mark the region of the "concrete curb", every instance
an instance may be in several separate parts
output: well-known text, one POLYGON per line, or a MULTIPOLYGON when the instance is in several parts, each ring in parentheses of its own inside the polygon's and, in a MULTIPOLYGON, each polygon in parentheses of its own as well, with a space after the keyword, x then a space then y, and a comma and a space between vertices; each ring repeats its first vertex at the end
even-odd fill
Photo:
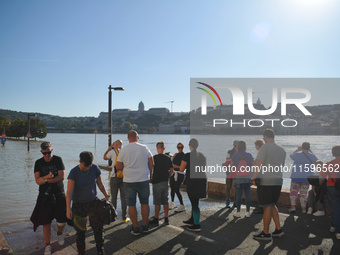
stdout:
POLYGON ((4 236, 0 230, 0 255, 12 255, 13 253, 13 252, 4 236))

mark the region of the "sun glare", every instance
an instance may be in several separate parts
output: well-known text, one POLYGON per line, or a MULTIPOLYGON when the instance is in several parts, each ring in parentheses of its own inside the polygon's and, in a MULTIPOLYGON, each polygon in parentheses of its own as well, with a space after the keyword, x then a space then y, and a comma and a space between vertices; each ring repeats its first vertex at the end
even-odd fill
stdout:
POLYGON ((297 6, 295 7, 302 10, 311 11, 319 11, 325 9, 330 9, 336 2, 336 0, 295 0, 291 1, 291 4, 297 6))

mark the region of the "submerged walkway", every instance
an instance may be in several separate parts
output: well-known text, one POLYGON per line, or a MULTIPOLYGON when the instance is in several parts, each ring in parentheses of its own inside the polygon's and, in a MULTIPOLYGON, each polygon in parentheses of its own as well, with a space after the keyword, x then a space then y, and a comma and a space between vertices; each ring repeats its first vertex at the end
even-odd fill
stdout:
MULTIPOLYGON (((190 203, 186 193, 182 192, 186 207, 186 211, 177 214, 171 209, 169 217, 170 225, 151 228, 150 233, 134 236, 129 233, 132 223, 122 223, 120 216, 120 201, 118 201, 118 211, 119 215, 116 221, 110 225, 106 225, 104 235, 105 242, 104 246, 106 254, 153 254, 157 255, 162 254, 340 254, 340 241, 335 238, 334 234, 329 232, 329 216, 318 217, 302 214, 300 210, 293 214, 288 214, 288 208, 279 207, 280 219, 286 236, 280 238, 275 238, 271 241, 258 241, 253 239, 253 234, 262 230, 262 215, 252 214, 250 218, 244 218, 245 206, 241 211, 241 218, 234 218, 231 210, 226 209, 223 200, 205 199, 200 202, 202 232, 189 232, 181 221, 189 219, 190 213, 190 203)), ((33 232, 32 222, 27 221, 1 224, 0 229, 15 255, 39 255, 44 253, 44 245, 42 227, 38 228, 37 232, 33 232)), ((66 228, 67 235, 65 239, 65 245, 61 247, 57 244, 56 223, 52 222, 52 254, 59 255, 76 255, 75 232, 73 228, 68 226, 66 228)), ((86 254, 96 254, 93 232, 89 226, 86 241, 86 254)), ((152 197, 150 197, 150 218, 153 214, 152 197)), ((270 231, 274 231, 274 226, 272 222, 270 231)), ((0 254, 9 254, 4 251, 0 254)), ((175 202, 179 203, 176 197, 175 202)))

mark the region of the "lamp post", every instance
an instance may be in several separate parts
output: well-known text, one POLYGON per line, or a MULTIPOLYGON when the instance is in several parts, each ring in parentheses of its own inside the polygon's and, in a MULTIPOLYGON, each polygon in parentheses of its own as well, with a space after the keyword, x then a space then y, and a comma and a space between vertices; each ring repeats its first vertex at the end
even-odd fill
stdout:
MULTIPOLYGON (((124 91, 124 88, 122 87, 112 87, 110 84, 108 88, 109 90, 109 96, 108 113, 108 145, 109 147, 112 143, 112 91, 111 91, 112 89, 116 91, 124 91)), ((109 165, 109 167, 112 163, 112 161, 110 159, 108 163, 109 165)))
POLYGON ((31 138, 30 129, 30 117, 36 116, 36 114, 27 114, 28 118, 28 131, 27 135, 28 141, 28 148, 27 146, 29 152, 30 149, 30 136, 31 138))

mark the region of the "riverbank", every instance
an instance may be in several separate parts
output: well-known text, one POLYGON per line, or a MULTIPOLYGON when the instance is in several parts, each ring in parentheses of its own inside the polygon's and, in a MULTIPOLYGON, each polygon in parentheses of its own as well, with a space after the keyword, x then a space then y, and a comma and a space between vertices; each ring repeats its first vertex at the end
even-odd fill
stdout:
MULTIPOLYGON (((328 232, 330 220, 328 216, 316 217, 304 214, 298 211, 294 214, 290 214, 287 207, 279 207, 281 225, 286 235, 281 238, 275 238, 271 241, 258 241, 253 239, 253 234, 257 233, 262 230, 262 215, 252 213, 255 205, 251 207, 251 218, 245 218, 245 205, 241 209, 241 218, 233 217, 233 210, 225 208, 224 200, 208 198, 200 201, 202 231, 195 233, 187 230, 182 220, 187 220, 191 213, 190 202, 186 193, 182 191, 185 206, 186 210, 180 213, 171 210, 169 214, 170 226, 152 226, 150 233, 137 236, 133 236, 129 233, 132 223, 123 223, 119 217, 115 222, 104 227, 104 246, 106 254, 132 255, 137 254, 149 254, 153 255, 170 254, 276 254, 340 254, 340 241, 335 238, 333 233, 328 232)), ((0 254, 31 255, 38 255, 43 254, 44 246, 42 227, 38 228, 37 232, 33 232, 32 223, 28 221, 24 221, 0 226, 1 230, 6 238, 13 252, 1 253, 0 254)), ((67 226, 65 230, 66 235, 64 247, 57 244, 56 223, 52 222, 52 240, 51 244, 53 255, 76 255, 75 232, 72 227, 67 226)), ((89 226, 86 237, 86 255, 96 254, 93 232, 89 226)), ((275 231, 273 222, 270 226, 270 232, 275 231)), ((151 205, 150 218, 155 210, 151 205)), ((141 217, 139 213, 138 218, 141 225, 141 217)), ((152 204, 152 195, 148 203, 152 204)), ((121 215, 120 206, 117 215, 121 215)), ((160 218, 162 224, 163 212, 160 218)), ((178 204, 177 197, 175 201, 178 204)), ((140 212, 140 206, 137 211, 140 212)))

